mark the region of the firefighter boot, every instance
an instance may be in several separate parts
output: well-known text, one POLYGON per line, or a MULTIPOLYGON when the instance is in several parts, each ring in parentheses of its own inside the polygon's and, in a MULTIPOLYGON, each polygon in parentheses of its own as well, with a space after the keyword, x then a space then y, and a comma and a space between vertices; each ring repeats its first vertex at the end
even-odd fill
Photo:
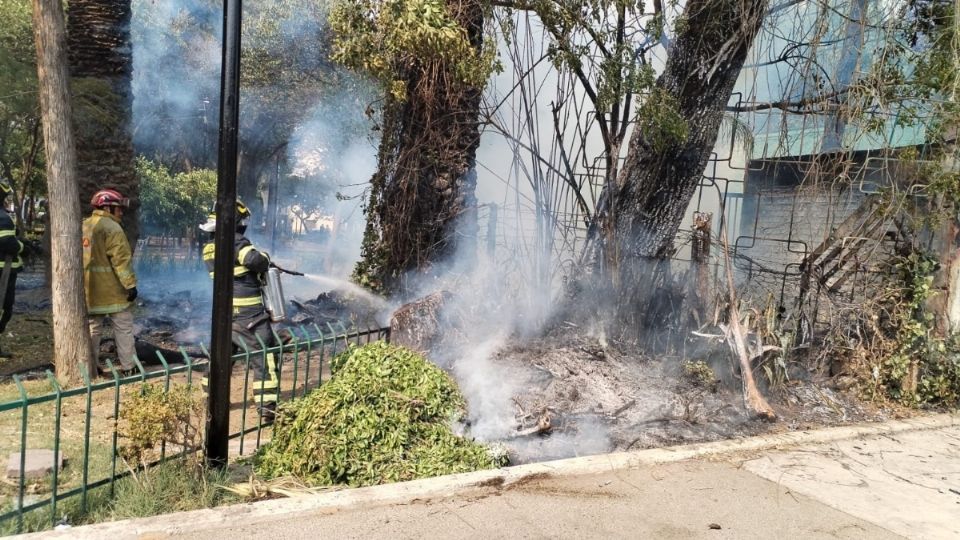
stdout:
POLYGON ((258 407, 258 411, 260 419, 262 425, 266 425, 273 424, 276 418, 276 402, 265 402, 258 407))

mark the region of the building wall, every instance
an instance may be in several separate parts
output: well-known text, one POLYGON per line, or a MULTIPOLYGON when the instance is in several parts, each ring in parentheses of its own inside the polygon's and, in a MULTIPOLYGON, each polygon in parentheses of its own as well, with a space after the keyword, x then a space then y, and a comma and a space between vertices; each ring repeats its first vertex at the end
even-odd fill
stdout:
MULTIPOLYGON (((764 307, 771 299, 784 314, 795 311, 798 305, 802 276, 801 263, 824 242, 849 217, 865 204, 881 179, 867 167, 868 155, 855 156, 845 162, 839 173, 837 167, 828 167, 813 158, 755 161, 751 163, 746 177, 739 232, 733 246, 741 294, 757 307, 764 307)), ((832 300, 853 302, 856 298, 858 281, 855 272, 833 296, 832 300)), ((857 268, 858 258, 856 253, 848 258, 844 268, 857 268)), ((879 242, 857 243, 861 250, 873 250, 879 242)), ((852 238, 835 240, 842 245, 853 245, 852 238)))

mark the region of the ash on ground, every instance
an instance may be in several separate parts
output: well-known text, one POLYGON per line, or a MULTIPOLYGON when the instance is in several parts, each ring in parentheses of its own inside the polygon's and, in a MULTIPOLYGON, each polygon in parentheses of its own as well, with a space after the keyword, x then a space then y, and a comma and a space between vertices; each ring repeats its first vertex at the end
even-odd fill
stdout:
MULTIPOLYGON (((141 302, 135 329, 138 356, 142 359, 148 356, 153 358, 157 349, 166 356, 171 353, 176 357, 180 355, 178 351, 182 346, 187 355, 200 357, 205 356, 199 344, 208 342, 210 328, 209 319, 212 308, 208 294, 196 295, 187 290, 172 292, 150 291, 141 302)), ((331 291, 321 293, 310 299, 290 299, 286 321, 274 324, 274 330, 282 340, 303 338, 303 327, 308 328, 311 336, 316 336, 315 326, 325 333, 331 330, 339 333, 342 327, 346 329, 376 327, 376 306, 343 292, 331 291)), ((112 343, 107 342, 105 352, 111 352, 112 343)))
MULTIPOLYGON (((171 366, 185 362, 184 355, 193 360, 207 357, 201 344, 209 343, 210 319, 212 309, 209 277, 206 272, 179 273, 176 277, 148 275, 142 277, 139 284, 140 294, 134 308, 134 332, 137 357, 150 371, 161 366, 158 352, 171 366)), ((51 294, 41 269, 28 268, 18 276, 16 301, 13 320, 0 345, 16 354, 14 359, 0 363, 0 382, 15 374, 27 379, 45 377, 45 370, 51 369, 52 345, 51 294)), ((341 332, 341 326, 349 330, 378 327, 385 304, 344 290, 322 291, 321 286, 307 298, 288 298, 287 321, 273 325, 281 339, 290 339, 291 333, 303 338, 303 328, 307 329, 311 336, 316 336, 315 324, 326 336, 330 331, 341 332)), ((116 347, 110 330, 101 341, 100 360, 110 359, 116 367, 116 347)), ((105 376, 111 376, 104 361, 99 367, 105 376)))
MULTIPOLYGON (((856 397, 810 381, 789 381, 777 390, 766 389, 765 394, 778 414, 779 420, 773 423, 751 418, 743 405, 738 381, 723 382, 709 378, 713 370, 690 370, 690 364, 676 358, 653 359, 630 347, 619 345, 602 346, 600 340, 590 337, 565 335, 545 337, 520 343, 510 343, 495 352, 489 360, 490 377, 511 377, 512 426, 495 437, 508 446, 515 463, 750 436, 766 432, 881 419, 881 413, 864 409, 856 397)), ((448 367, 461 382, 464 374, 455 360, 448 367)))
POLYGON ((293 307, 288 319, 290 325, 298 326, 308 324, 318 324, 322 329, 328 325, 345 324, 349 328, 352 324, 356 327, 375 327, 383 317, 383 305, 347 291, 333 290, 321 293, 314 298, 308 299, 292 299, 291 303, 293 307))

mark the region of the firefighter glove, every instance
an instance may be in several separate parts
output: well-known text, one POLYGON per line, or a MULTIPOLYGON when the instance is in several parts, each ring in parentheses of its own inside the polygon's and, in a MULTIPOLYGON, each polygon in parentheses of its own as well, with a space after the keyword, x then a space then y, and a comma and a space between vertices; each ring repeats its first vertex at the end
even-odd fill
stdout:
POLYGON ((127 301, 130 302, 134 301, 138 296, 138 291, 136 287, 131 287, 133 288, 127 289, 127 301))

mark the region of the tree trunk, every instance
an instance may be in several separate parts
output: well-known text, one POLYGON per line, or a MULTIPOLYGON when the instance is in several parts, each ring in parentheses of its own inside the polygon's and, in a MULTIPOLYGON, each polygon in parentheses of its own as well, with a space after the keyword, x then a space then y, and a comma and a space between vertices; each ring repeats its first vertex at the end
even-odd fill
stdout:
POLYGON ((139 198, 139 180, 136 174, 131 129, 131 90, 132 52, 129 35, 131 8, 130 0, 71 0, 68 4, 68 49, 72 82, 76 104, 74 114, 80 187, 79 198, 83 208, 88 208, 92 194, 105 187, 114 187, 131 200, 131 210, 124 215, 123 226, 132 247, 136 246, 138 231, 137 209, 139 198))
MULTIPOLYGON (((355 279, 365 286, 390 293, 403 293, 407 287, 404 278, 412 271, 430 275, 437 264, 444 262, 458 252, 469 257, 475 253, 477 232, 475 155, 479 140, 479 108, 482 88, 470 86, 460 81, 450 67, 438 62, 425 62, 403 70, 407 99, 399 102, 391 97, 384 113, 383 131, 378 158, 378 168, 371 181, 371 192, 367 211, 368 223, 363 242, 362 257, 355 270, 355 279)), ((479 50, 482 44, 483 11, 479 2, 447 3, 456 21, 465 29, 472 45, 479 50)))
POLYGON ((673 254, 673 241, 701 178, 715 144, 722 115, 748 51, 760 27, 768 2, 764 0, 692 0, 685 5, 686 27, 678 34, 654 91, 638 112, 638 122, 629 142, 628 153, 616 185, 605 188, 598 205, 597 226, 592 230, 587 255, 599 271, 603 287, 611 287, 616 300, 615 319, 618 327, 639 330, 651 322, 643 315, 659 311, 649 309, 659 291, 652 285, 662 279, 669 266, 663 262, 673 254))
POLYGON ((87 369, 91 375, 96 374, 86 321, 87 317, 82 272, 81 219, 76 174, 76 156, 71 121, 71 107, 65 43, 65 26, 62 5, 58 0, 33 0, 33 15, 37 56, 38 79, 46 159, 50 219, 54 350, 56 373, 65 383, 76 383, 80 378, 82 369, 87 369))

